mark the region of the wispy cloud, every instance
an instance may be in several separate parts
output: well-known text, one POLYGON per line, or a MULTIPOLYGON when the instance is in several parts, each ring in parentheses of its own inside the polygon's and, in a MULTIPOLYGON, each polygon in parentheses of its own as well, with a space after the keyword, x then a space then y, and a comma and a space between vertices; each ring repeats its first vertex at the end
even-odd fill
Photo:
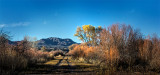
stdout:
POLYGON ((6 24, 0 24, 0 28, 7 27, 16 27, 23 26, 27 26, 31 23, 29 22, 20 22, 16 23, 6 24))
POLYGON ((6 27, 5 26, 5 24, 0 24, 0 28, 6 27))
POLYGON ((18 22, 20 23, 15 23, 11 24, 12 27, 21 26, 27 26, 31 23, 29 22, 18 22))

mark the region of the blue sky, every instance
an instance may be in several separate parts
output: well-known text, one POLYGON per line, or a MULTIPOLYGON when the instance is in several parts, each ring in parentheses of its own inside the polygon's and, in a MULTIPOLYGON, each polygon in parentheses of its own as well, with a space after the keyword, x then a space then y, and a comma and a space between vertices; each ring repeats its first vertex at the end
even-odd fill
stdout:
POLYGON ((160 0, 0 0, 0 28, 2 28, 7 31, 10 31, 12 36, 12 40, 22 40, 25 35, 27 35, 33 37, 37 37, 37 39, 52 37, 69 38, 70 38, 77 42, 81 42, 77 39, 78 38, 73 36, 76 30, 77 26, 81 26, 85 24, 90 24, 95 26, 99 26, 99 25, 107 27, 108 26, 116 23, 125 24, 130 24, 132 27, 140 29, 143 34, 146 35, 154 33, 158 34, 160 37, 160 0))

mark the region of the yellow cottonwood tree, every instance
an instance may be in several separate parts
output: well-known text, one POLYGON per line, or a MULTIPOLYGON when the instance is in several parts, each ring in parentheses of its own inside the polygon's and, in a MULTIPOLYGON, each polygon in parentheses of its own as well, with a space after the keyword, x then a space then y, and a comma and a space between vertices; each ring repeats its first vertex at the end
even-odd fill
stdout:
POLYGON ((102 27, 100 26, 96 27, 91 25, 83 25, 82 27, 78 27, 76 33, 73 35, 76 36, 82 41, 90 44, 95 45, 97 44, 97 40, 96 42, 97 39, 96 39, 102 29, 102 27))

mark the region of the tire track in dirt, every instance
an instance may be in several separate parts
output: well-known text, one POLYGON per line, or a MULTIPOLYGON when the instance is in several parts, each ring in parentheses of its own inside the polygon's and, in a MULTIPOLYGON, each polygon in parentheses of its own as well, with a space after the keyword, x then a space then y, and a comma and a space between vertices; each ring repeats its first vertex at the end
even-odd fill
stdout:
POLYGON ((58 61, 57 66, 69 66, 67 67, 75 66, 72 64, 75 64, 71 62, 68 56, 64 56, 63 59, 59 60, 59 63, 58 61))
POLYGON ((60 65, 64 59, 66 57, 64 56, 63 58, 59 60, 59 62, 54 66, 60 66, 60 65))

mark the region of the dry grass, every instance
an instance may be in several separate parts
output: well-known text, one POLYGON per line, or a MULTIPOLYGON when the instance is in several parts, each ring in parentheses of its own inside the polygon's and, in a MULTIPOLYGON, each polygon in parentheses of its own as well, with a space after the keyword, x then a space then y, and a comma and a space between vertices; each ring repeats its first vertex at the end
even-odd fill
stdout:
POLYGON ((15 73, 17 73, 13 71, 17 70, 21 70, 25 68, 26 68, 27 64, 27 62, 28 62, 26 58, 25 58, 21 55, 16 52, 17 51, 7 50, 3 51, 5 50, 2 51, 1 49, 0 56, 0 60, 1 64, 0 62, 0 68, 1 72, 4 71, 4 72, 0 74, 4 74, 8 73, 6 74, 15 73))
POLYGON ((60 61, 58 60, 54 59, 56 60, 51 60, 43 64, 48 65, 55 65, 60 61))

